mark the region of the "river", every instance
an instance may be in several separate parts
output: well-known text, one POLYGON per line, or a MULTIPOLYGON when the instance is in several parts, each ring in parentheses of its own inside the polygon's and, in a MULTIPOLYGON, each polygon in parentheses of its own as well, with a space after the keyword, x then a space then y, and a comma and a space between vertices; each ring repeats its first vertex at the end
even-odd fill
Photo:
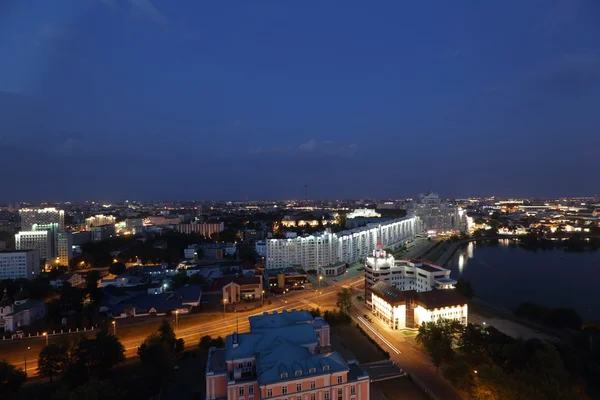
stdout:
POLYGON ((551 307, 567 307, 575 309, 585 319, 600 319, 600 251, 568 252, 562 249, 544 250, 530 250, 519 247, 514 240, 502 239, 497 241, 471 242, 458 249, 446 266, 451 269, 453 279, 465 279, 471 282, 475 294, 501 306, 513 308, 523 301, 531 301, 551 307))

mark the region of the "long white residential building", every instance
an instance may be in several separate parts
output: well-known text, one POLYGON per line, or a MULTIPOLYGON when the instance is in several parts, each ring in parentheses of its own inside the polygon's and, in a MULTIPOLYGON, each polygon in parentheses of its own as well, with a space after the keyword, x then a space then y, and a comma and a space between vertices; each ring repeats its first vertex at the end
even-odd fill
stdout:
POLYGON ((266 245, 266 263, 268 269, 284 268, 295 265, 300 265, 307 269, 316 269, 321 266, 326 266, 342 262, 351 264, 356 262, 373 251, 378 243, 387 248, 394 248, 402 245, 414 238, 418 231, 420 224, 417 217, 413 216, 379 223, 369 224, 365 227, 334 233, 329 229, 316 234, 284 239, 268 239, 266 245))

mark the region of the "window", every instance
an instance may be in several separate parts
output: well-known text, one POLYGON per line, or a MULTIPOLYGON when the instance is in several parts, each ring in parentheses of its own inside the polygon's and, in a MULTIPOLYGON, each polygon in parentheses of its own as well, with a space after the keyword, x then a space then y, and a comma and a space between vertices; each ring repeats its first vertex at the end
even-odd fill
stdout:
POLYGON ((323 365, 323 370, 325 371, 329 370, 329 365, 325 365, 324 367, 323 365))
POLYGON ((297 370, 296 372, 295 370, 295 376, 300 376, 302 375, 302 371, 301 370, 297 370))
POLYGON ((342 400, 343 398, 343 392, 342 388, 339 388, 337 392, 337 398, 338 400, 342 400))
POLYGON ((343 379, 342 376, 338 376, 337 379, 337 383, 340 384, 341 384, 343 379))
POLYGON ((310 398, 310 400, 315 400, 315 393, 311 393, 310 398))
POLYGON ((297 383, 296 386, 296 391, 300 392, 301 390, 302 392, 302 385, 301 383, 297 383))
POLYGON ((267 397, 272 397, 273 393, 272 394, 272 389, 267 389, 267 397))
POLYGON ((250 395, 253 395, 254 393, 254 386, 252 385, 249 386, 249 391, 248 391, 250 395))
POLYGON ((316 381, 311 381, 310 383, 310 387, 311 389, 315 389, 316 385, 316 381))
POLYGON ((309 374, 310 372, 311 374, 316 372, 316 368, 310 368, 309 370, 309 374))
POLYGON ((288 374, 287 372, 283 372, 282 374, 281 372, 281 378, 283 379, 288 378, 288 374))
POLYGON ((239 396, 244 396, 244 388, 243 386, 238 388, 239 394, 239 396))
POLYGON ((329 400, 330 398, 330 393, 329 391, 325 391, 324 396, 324 400, 329 400))
POLYGON ((301 396, 297 396, 296 399, 297 400, 302 400, 302 397, 301 396))
POLYGON ((288 389, 287 385, 283 386, 282 387, 282 394, 284 394, 284 395, 288 393, 288 389))
POLYGON ((352 395, 356 394, 356 388, 353 384, 350 388, 350 394, 352 395))
POLYGON ((243 366, 243 363, 239 362, 241 363, 238 363, 238 368, 240 368, 240 370, 243 366))

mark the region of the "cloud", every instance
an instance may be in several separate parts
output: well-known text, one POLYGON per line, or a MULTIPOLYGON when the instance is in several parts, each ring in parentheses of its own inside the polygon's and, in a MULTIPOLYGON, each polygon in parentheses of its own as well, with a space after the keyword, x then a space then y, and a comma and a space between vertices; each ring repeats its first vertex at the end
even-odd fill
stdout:
POLYGON ((321 141, 316 139, 312 139, 303 143, 292 146, 264 148, 256 148, 250 149, 248 153, 252 155, 263 155, 267 154, 278 155, 289 157, 353 157, 358 150, 358 145, 353 143, 351 144, 340 144, 330 140, 321 141))
POLYGON ((579 53, 577 54, 566 54, 545 64, 535 75, 531 77, 531 82, 534 88, 545 91, 578 92, 585 90, 600 84, 600 54, 594 53, 579 53))
POLYGON ((43 25, 40 31, 39 35, 39 39, 42 41, 50 42, 69 41, 73 39, 73 37, 69 30, 62 26, 58 24, 52 23, 48 23, 43 25))
POLYGON ((165 25, 169 22, 164 15, 152 4, 150 0, 128 0, 133 5, 135 9, 143 13, 145 17, 161 25, 165 25))
POLYGON ((152 21, 160 25, 167 25, 168 21, 166 17, 154 6, 150 0, 100 0, 103 4, 115 11, 119 9, 119 4, 126 2, 131 6, 131 11, 134 15, 139 16, 152 21))

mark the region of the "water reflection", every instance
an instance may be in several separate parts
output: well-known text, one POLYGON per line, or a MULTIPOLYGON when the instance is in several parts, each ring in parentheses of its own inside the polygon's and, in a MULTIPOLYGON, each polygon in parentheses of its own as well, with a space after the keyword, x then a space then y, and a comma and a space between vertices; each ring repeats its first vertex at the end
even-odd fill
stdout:
POLYGON ((463 255, 462 252, 459 254, 458 263, 458 269, 460 274, 462 274, 464 268, 465 260, 464 253, 463 255))
POLYGON ((467 255, 469 259, 472 259, 474 255, 474 249, 475 243, 473 242, 469 242, 467 246, 467 255))

